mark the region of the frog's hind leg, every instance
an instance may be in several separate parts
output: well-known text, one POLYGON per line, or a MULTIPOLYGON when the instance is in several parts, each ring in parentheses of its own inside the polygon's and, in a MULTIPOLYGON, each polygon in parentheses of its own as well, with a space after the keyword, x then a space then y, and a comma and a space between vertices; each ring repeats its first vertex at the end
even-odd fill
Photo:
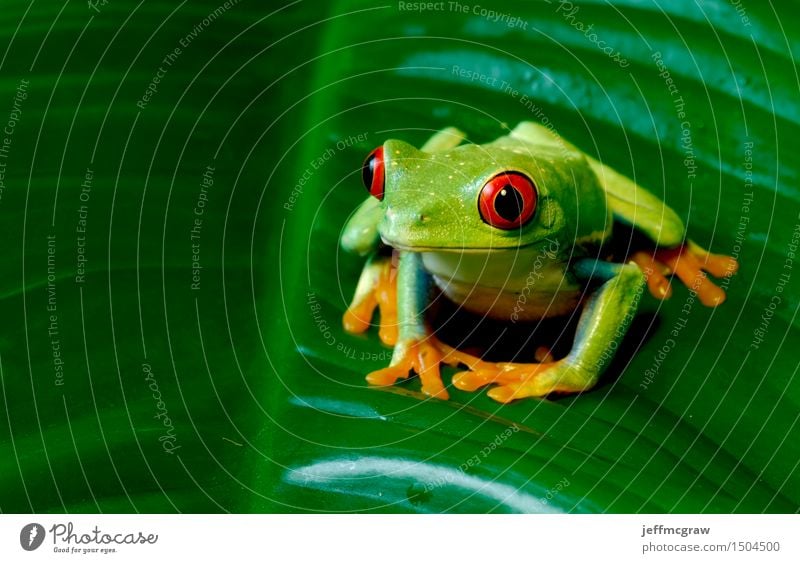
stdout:
POLYGON ((350 333, 364 333, 370 326, 376 307, 380 312, 379 336, 384 344, 391 345, 396 344, 398 331, 397 314, 397 307, 396 270, 392 264, 392 259, 388 256, 373 255, 366 264, 359 279, 353 299, 342 319, 344 329, 350 333))
POLYGON ((686 285, 696 291, 701 302, 705 306, 714 307, 725 301, 725 292, 707 278, 705 271, 717 277, 729 277, 737 271, 738 263, 731 257, 712 254, 690 241, 686 240, 686 229, 680 217, 657 197, 628 178, 586 154, 586 158, 604 189, 615 219, 631 226, 651 239, 657 247, 651 255, 642 251, 634 253, 631 258, 640 268, 645 275, 650 293, 659 300, 671 297, 671 288, 666 276, 674 273, 686 285))
POLYGON ((422 146, 421 150, 428 153, 444 151, 454 148, 460 144, 465 138, 465 134, 461 131, 454 127, 448 127, 437 132, 422 146))
POLYGON ((726 295, 723 289, 712 282, 705 273, 707 272, 717 278, 726 278, 732 276, 738 269, 738 262, 732 257, 710 253, 690 240, 686 244, 673 248, 659 248, 650 253, 642 251, 636 252, 631 258, 640 268, 644 274, 651 294, 658 299, 665 299, 671 297, 671 288, 667 275, 675 274, 684 284, 695 292, 703 306, 716 307, 725 301, 726 295))
MULTIPOLYGON (((489 384, 497 384, 488 393, 491 398, 503 403, 526 397, 541 397, 554 392, 563 393, 578 393, 592 388, 603 371, 610 361, 636 310, 644 283, 644 276, 635 264, 615 264, 587 259, 577 262, 573 270, 579 278, 597 278, 606 280, 586 301, 579 321, 572 350, 564 359, 533 364, 511 363, 492 364, 487 362, 468 364, 469 370, 455 375, 453 379, 454 386, 463 390, 472 391, 489 384)), ((548 353, 538 352, 539 359, 548 360, 552 358, 548 353)))

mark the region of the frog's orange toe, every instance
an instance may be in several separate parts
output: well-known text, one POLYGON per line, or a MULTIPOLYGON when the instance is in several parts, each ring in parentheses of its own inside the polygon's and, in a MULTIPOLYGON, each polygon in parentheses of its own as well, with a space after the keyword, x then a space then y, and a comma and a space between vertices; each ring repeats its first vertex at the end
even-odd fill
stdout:
POLYGON ((726 278, 731 276, 738 272, 739 264, 737 260, 731 256, 709 254, 705 262, 704 267, 705 270, 717 278, 726 278))
POLYGON ((715 277, 720 278, 726 278, 732 276, 738 271, 739 265, 738 261, 734 258, 726 255, 714 254, 707 251, 695 243, 689 241, 687 244, 688 249, 701 263, 703 269, 715 277))
POLYGON ((398 331, 396 325, 389 322, 384 323, 385 317, 382 316, 379 331, 379 336, 381 340, 385 345, 389 346, 393 346, 397 343, 398 331))
POLYGON ((465 365, 471 370, 475 370, 493 365, 484 361, 477 356, 458 350, 438 340, 436 342, 437 346, 443 355, 442 362, 448 365, 455 367, 459 365, 465 365))
POLYGON ((712 255, 697 245, 691 242, 686 245, 665 252, 665 258, 664 263, 671 268, 682 282, 696 293, 701 303, 708 307, 715 307, 723 303, 727 297, 724 290, 712 282, 704 272, 704 269, 715 275, 714 272, 725 272, 725 275, 733 275, 726 270, 734 264, 738 267, 738 263, 733 259, 726 256, 712 255))
POLYGON ((411 350, 416 353, 415 371, 419 374, 422 385, 422 392, 429 396, 447 400, 449 395, 444 387, 441 377, 440 370, 440 365, 442 361, 442 354, 438 346, 438 342, 431 338, 417 343, 411 350))
POLYGON ((720 288, 711 283, 710 286, 707 290, 697 292, 699 298, 702 304, 707 307, 717 307, 726 301, 726 293, 720 288))
POLYGON ((667 278, 660 273, 656 272, 646 277, 648 288, 652 296, 658 299, 663 300, 669 299, 672 295, 672 291, 671 284, 667 278))
POLYGON ((538 376, 553 365, 552 362, 547 364, 533 364, 518 368, 508 375, 505 379, 501 378, 498 386, 494 387, 487 392, 488 396, 494 400, 504 404, 508 403, 514 400, 528 397, 543 396, 547 394, 551 390, 541 385, 538 376))
POLYGON ((497 386, 488 391, 488 396, 494 400, 501 403, 506 404, 518 398, 524 398, 520 396, 518 390, 518 385, 511 385, 497 386))
POLYGON ((631 258, 639 267, 644 275, 650 292, 655 298, 663 300, 671 297, 672 293, 671 285, 664 273, 669 273, 668 269, 656 261, 652 255, 642 251, 633 254, 631 258))
POLYGON ((472 392, 495 381, 497 376, 494 372, 485 370, 481 371, 471 371, 467 370, 455 374, 452 379, 453 385, 457 388, 464 391, 472 392))
POLYGON ((394 384, 397 380, 407 378, 413 367, 410 360, 404 360, 404 361, 394 365, 371 372, 365 377, 369 384, 379 386, 389 386, 394 384))
POLYGON ((361 302, 352 304, 345 312, 342 319, 343 327, 348 333, 355 334, 363 333, 369 328, 374 311, 378 303, 374 295, 370 295, 361 302))
POLYGON ((442 362, 442 353, 435 338, 411 342, 402 358, 394 365, 373 372, 367 375, 367 380, 370 384, 384 386, 393 384, 399 379, 407 378, 412 371, 418 374, 422 385, 422 392, 428 396, 446 400, 450 397, 441 379, 440 366, 442 362))
POLYGON ((715 307, 723 303, 726 299, 725 291, 710 280, 704 272, 679 267, 675 273, 683 283, 695 293, 702 304, 708 307, 715 307))

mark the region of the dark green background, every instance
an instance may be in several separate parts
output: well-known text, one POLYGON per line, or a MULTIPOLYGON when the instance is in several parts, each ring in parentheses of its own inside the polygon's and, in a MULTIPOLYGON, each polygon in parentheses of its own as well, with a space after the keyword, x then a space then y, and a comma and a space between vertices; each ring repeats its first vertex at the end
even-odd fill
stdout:
POLYGON ((746 27, 730 2, 577 2, 573 20, 557 2, 480 3, 528 23, 515 29, 472 13, 401 11, 395 2, 272 3, 242 0, 201 30, 168 69, 144 110, 136 106, 166 55, 220 4, 112 0, 94 11, 83 2, 4 2, 0 15, 0 122, 4 126, 20 79, 30 84, 13 134, 0 210, 4 254, 0 266, 0 415, 0 508, 3 512, 120 511, 354 511, 795 512, 800 502, 797 355, 798 272, 792 274, 759 349, 748 349, 782 272, 798 217, 798 17, 794 4, 748 2, 746 27), (364 194, 357 175, 364 154, 390 136, 420 144, 435 129, 454 124, 482 143, 538 113, 574 143, 661 195, 687 222, 692 238, 723 253, 734 252, 745 193, 745 143, 753 142, 753 199, 727 304, 714 311, 697 306, 648 389, 639 386, 689 301, 685 287, 662 305, 647 296, 626 345, 597 389, 582 396, 498 406, 482 394, 453 393, 451 402, 425 401, 415 380, 387 390, 369 389, 362 376, 387 362, 375 332, 364 338, 343 334, 339 322, 363 260, 339 252, 336 241, 348 215, 364 194), (57 317, 65 369, 64 386, 55 386, 47 304, 47 235, 55 235, 57 317), (201 233, 201 290, 190 290, 192 251, 189 237, 203 174, 209 164, 216 169, 201 233), (79 195, 87 167, 94 171, 87 221, 87 281, 75 283, 79 195), (156 403, 141 366, 150 363, 181 448, 171 455, 162 451, 156 403), (680 119, 651 55, 659 50, 685 102, 686 119, 680 119), (622 69, 569 22, 582 21, 631 63, 622 69), (519 94, 458 78, 454 65, 508 82, 519 94), (687 120, 698 170, 688 179, 680 122, 687 120), (515 423, 521 429, 485 458, 479 452, 515 423), (308 169, 308 180, 291 211, 283 207, 308 169), (481 461, 462 474, 457 468, 476 455, 481 461), (524 93, 540 110, 533 112, 518 100, 524 93), (326 153, 331 156, 315 170, 311 163, 326 153), (337 150, 337 141, 363 139, 337 150), (448 484, 424 491, 437 478, 448 484))

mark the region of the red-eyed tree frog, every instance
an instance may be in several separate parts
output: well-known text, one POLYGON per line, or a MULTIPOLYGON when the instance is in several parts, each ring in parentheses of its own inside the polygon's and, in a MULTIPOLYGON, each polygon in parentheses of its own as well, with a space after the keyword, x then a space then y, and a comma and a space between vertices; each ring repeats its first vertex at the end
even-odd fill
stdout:
POLYGON ((367 331, 376 308, 380 310, 380 339, 394 348, 390 366, 370 373, 366 378, 372 385, 390 385, 414 372, 420 377, 423 394, 444 399, 449 396, 441 377, 440 363, 468 368, 452 377, 455 388, 471 391, 490 384, 489 396, 502 403, 522 398, 587 391, 595 385, 628 328, 646 286, 655 297, 665 299, 672 293, 667 275, 673 274, 695 290, 702 304, 713 307, 723 302, 726 294, 705 275, 731 276, 739 266, 733 258, 711 254, 687 239, 683 222, 674 211, 641 186, 586 154, 544 126, 524 121, 507 134, 488 144, 462 144, 466 136, 454 127, 437 132, 420 150, 400 140, 389 140, 370 153, 363 166, 363 181, 370 195, 346 224, 340 241, 344 249, 369 257, 342 322, 351 334, 367 331), (561 359, 553 359, 548 350, 536 350, 537 363, 488 362, 439 341, 424 317, 434 287, 465 310, 498 319, 533 320, 565 315, 581 309, 571 352, 561 359), (623 222, 653 241, 654 250, 635 252, 626 264, 602 260, 602 245, 611 238, 614 221, 623 222), (382 249, 387 245, 395 249, 396 266, 382 249))

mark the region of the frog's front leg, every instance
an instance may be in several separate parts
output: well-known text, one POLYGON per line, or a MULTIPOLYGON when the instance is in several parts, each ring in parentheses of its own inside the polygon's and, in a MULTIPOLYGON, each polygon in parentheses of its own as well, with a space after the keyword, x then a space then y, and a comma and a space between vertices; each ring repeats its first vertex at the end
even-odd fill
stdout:
POLYGON ((381 256, 376 253, 371 256, 363 269, 356 288, 352 302, 345 312, 342 320, 344 329, 351 334, 364 333, 369 327, 376 308, 379 310, 379 336, 384 344, 393 345, 397 342, 397 323, 396 272, 390 256, 381 256))
POLYGON ((424 312, 429 302, 431 282, 430 275, 424 270, 420 253, 400 252, 397 274, 397 316, 399 333, 390 366, 370 373, 366 380, 373 385, 390 385, 402 378, 407 378, 412 371, 420 376, 423 394, 446 400, 449 396, 441 380, 440 365, 447 350, 429 331, 424 322, 424 312))
POLYGON ((630 257, 643 271, 652 295, 660 300, 671 296, 671 285, 665 276, 674 274, 687 286, 695 291, 704 306, 714 307, 725 301, 725 292, 707 278, 705 271, 719 278, 732 276, 738 270, 738 262, 732 257, 710 253, 687 239, 685 226, 678 215, 657 197, 633 181, 586 154, 586 158, 606 193, 608 202, 616 219, 633 227, 643 233, 655 243, 656 247, 651 253, 640 251, 630 257))
POLYGON ((577 262, 574 267, 575 274, 582 279, 605 280, 584 303, 571 352, 565 358, 553 362, 534 364, 506 363, 490 364, 485 363, 469 371, 457 374, 453 380, 455 386, 464 390, 474 390, 483 385, 494 383, 499 384, 488 392, 489 396, 502 403, 526 397, 541 397, 554 392, 575 393, 591 389, 612 358, 636 311, 645 284, 642 272, 633 264, 617 264, 586 259, 577 262))

